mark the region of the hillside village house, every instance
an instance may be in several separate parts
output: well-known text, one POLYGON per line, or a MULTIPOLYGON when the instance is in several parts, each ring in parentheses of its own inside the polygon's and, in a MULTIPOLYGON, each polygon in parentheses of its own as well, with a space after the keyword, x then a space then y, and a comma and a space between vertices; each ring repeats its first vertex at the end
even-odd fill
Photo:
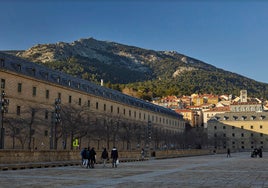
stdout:
POLYGON ((179 114, 183 115, 183 118, 189 123, 191 127, 199 127, 203 126, 204 121, 203 118, 203 111, 211 109, 212 107, 216 105, 219 100, 217 96, 215 95, 206 94, 202 95, 192 94, 194 95, 188 96, 179 97, 173 96, 168 96, 156 101, 153 101, 153 103, 162 106, 173 109, 174 110, 179 114))
POLYGON ((171 137, 184 131, 185 127, 185 123, 181 116, 172 110, 149 103, 144 101, 92 83, 46 67, 19 59, 15 59, 6 54, 2 54, 0 65, 0 79, 1 85, 0 92, 6 95, 1 97, 9 100, 8 111, 1 113, 2 137, 1 148, 10 149, 14 148, 41 149, 66 149, 81 147, 95 146, 96 150, 102 147, 111 147, 115 145, 120 149, 129 149, 139 147, 152 147, 157 148, 167 144, 166 142, 172 142, 171 137), (165 140, 159 136, 160 135, 166 136, 165 140))
POLYGON ((194 94, 191 96, 192 100, 192 105, 195 106, 199 106, 205 104, 217 104, 219 101, 219 97, 216 95, 209 94, 205 94, 201 95, 194 94))
POLYGON ((182 115, 184 120, 192 126, 194 125, 194 112, 192 110, 186 109, 175 109, 175 113, 176 111, 177 113, 182 115))

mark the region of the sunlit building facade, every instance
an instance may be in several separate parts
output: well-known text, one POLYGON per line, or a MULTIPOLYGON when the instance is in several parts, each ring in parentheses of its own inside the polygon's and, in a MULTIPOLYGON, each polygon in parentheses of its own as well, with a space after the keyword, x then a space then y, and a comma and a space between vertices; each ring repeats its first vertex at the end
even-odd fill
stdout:
POLYGON ((213 143, 216 148, 228 148, 239 151, 247 151, 251 150, 255 148, 263 148, 264 150, 268 150, 268 112, 225 112, 227 113, 217 114, 211 119, 208 122, 207 131, 208 129, 208 136, 213 143))
MULTIPOLYGON (((0 77, 1 85, 0 92, 5 94, 5 98, 9 99, 8 111, 2 114, 3 120, 1 123, 4 129, 4 148, 29 148, 33 149, 72 148, 75 141, 79 144, 79 148, 93 144, 99 147, 103 146, 107 147, 107 142, 113 139, 113 144, 119 144, 124 145, 124 140, 128 145, 130 135, 125 134, 124 138, 113 135, 104 135, 97 138, 93 138, 90 132, 83 131, 89 129, 75 130, 76 124, 87 115, 87 127, 93 126, 97 128, 102 124, 107 124, 106 129, 113 129, 131 124, 131 128, 130 132, 134 133, 136 129, 142 129, 145 133, 137 137, 135 145, 146 145, 145 141, 141 141, 142 137, 148 137, 148 126, 152 127, 154 133, 166 132, 172 134, 184 132, 185 124, 182 116, 173 111, 118 92, 76 77, 71 76, 55 70, 52 70, 44 66, 19 59, 15 59, 6 54, 0 54, 0 77), (64 114, 63 112, 67 107, 76 109, 76 113, 64 114), (69 133, 61 131, 70 124, 68 128, 69 133), (66 115, 73 118, 68 123, 66 115), (53 141, 58 136, 57 142, 53 141), (57 135, 57 129, 61 129, 57 135), (59 113, 56 111, 59 106, 59 113), (66 123, 62 123, 64 118, 66 123)), ((90 129, 92 132, 96 129, 90 129)))

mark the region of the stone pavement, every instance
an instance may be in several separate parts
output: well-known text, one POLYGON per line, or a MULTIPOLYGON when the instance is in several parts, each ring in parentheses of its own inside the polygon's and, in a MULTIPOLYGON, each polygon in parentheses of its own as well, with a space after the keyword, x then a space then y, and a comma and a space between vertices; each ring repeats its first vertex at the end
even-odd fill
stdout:
POLYGON ((39 168, 20 170, 16 170, 0 171, 0 188, 29 187, 65 187, 82 188, 87 187, 94 188, 111 187, 123 188, 127 187, 144 188, 151 187, 155 188, 160 187, 168 187, 172 188, 178 187, 187 188, 197 187, 206 188, 226 187, 243 188, 255 188, 268 187, 268 153, 263 152, 263 158, 251 158, 249 153, 232 153, 231 158, 227 158, 225 154, 221 154, 202 156, 156 160, 140 161, 136 162, 120 163, 118 168, 111 168, 111 166, 104 168, 100 165, 96 165, 94 169, 88 169, 77 166, 73 166, 46 168, 39 168))

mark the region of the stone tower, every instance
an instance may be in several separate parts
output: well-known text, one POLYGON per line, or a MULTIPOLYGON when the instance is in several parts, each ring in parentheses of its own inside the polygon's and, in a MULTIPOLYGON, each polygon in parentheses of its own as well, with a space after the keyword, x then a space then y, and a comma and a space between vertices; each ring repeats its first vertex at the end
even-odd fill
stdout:
POLYGON ((247 102, 247 90, 241 90, 240 93, 240 102, 247 102))

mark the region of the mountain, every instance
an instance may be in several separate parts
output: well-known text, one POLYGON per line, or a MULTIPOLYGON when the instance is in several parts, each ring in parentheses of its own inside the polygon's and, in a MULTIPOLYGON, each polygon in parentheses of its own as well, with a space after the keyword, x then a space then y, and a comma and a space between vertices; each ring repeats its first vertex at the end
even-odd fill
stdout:
POLYGON ((107 41, 101 41, 91 38, 86 39, 82 39, 69 43, 61 42, 54 44, 38 44, 25 51, 20 51, 15 55, 27 60, 46 65, 52 68, 86 79, 93 81, 98 81, 102 78, 111 87, 121 90, 127 87, 129 94, 149 100, 153 97, 168 95, 172 94, 179 95, 188 95, 192 93, 239 94, 240 89, 247 89, 249 94, 259 97, 267 98, 268 85, 222 69, 196 59, 187 56, 174 51, 157 51, 140 48, 107 41))

